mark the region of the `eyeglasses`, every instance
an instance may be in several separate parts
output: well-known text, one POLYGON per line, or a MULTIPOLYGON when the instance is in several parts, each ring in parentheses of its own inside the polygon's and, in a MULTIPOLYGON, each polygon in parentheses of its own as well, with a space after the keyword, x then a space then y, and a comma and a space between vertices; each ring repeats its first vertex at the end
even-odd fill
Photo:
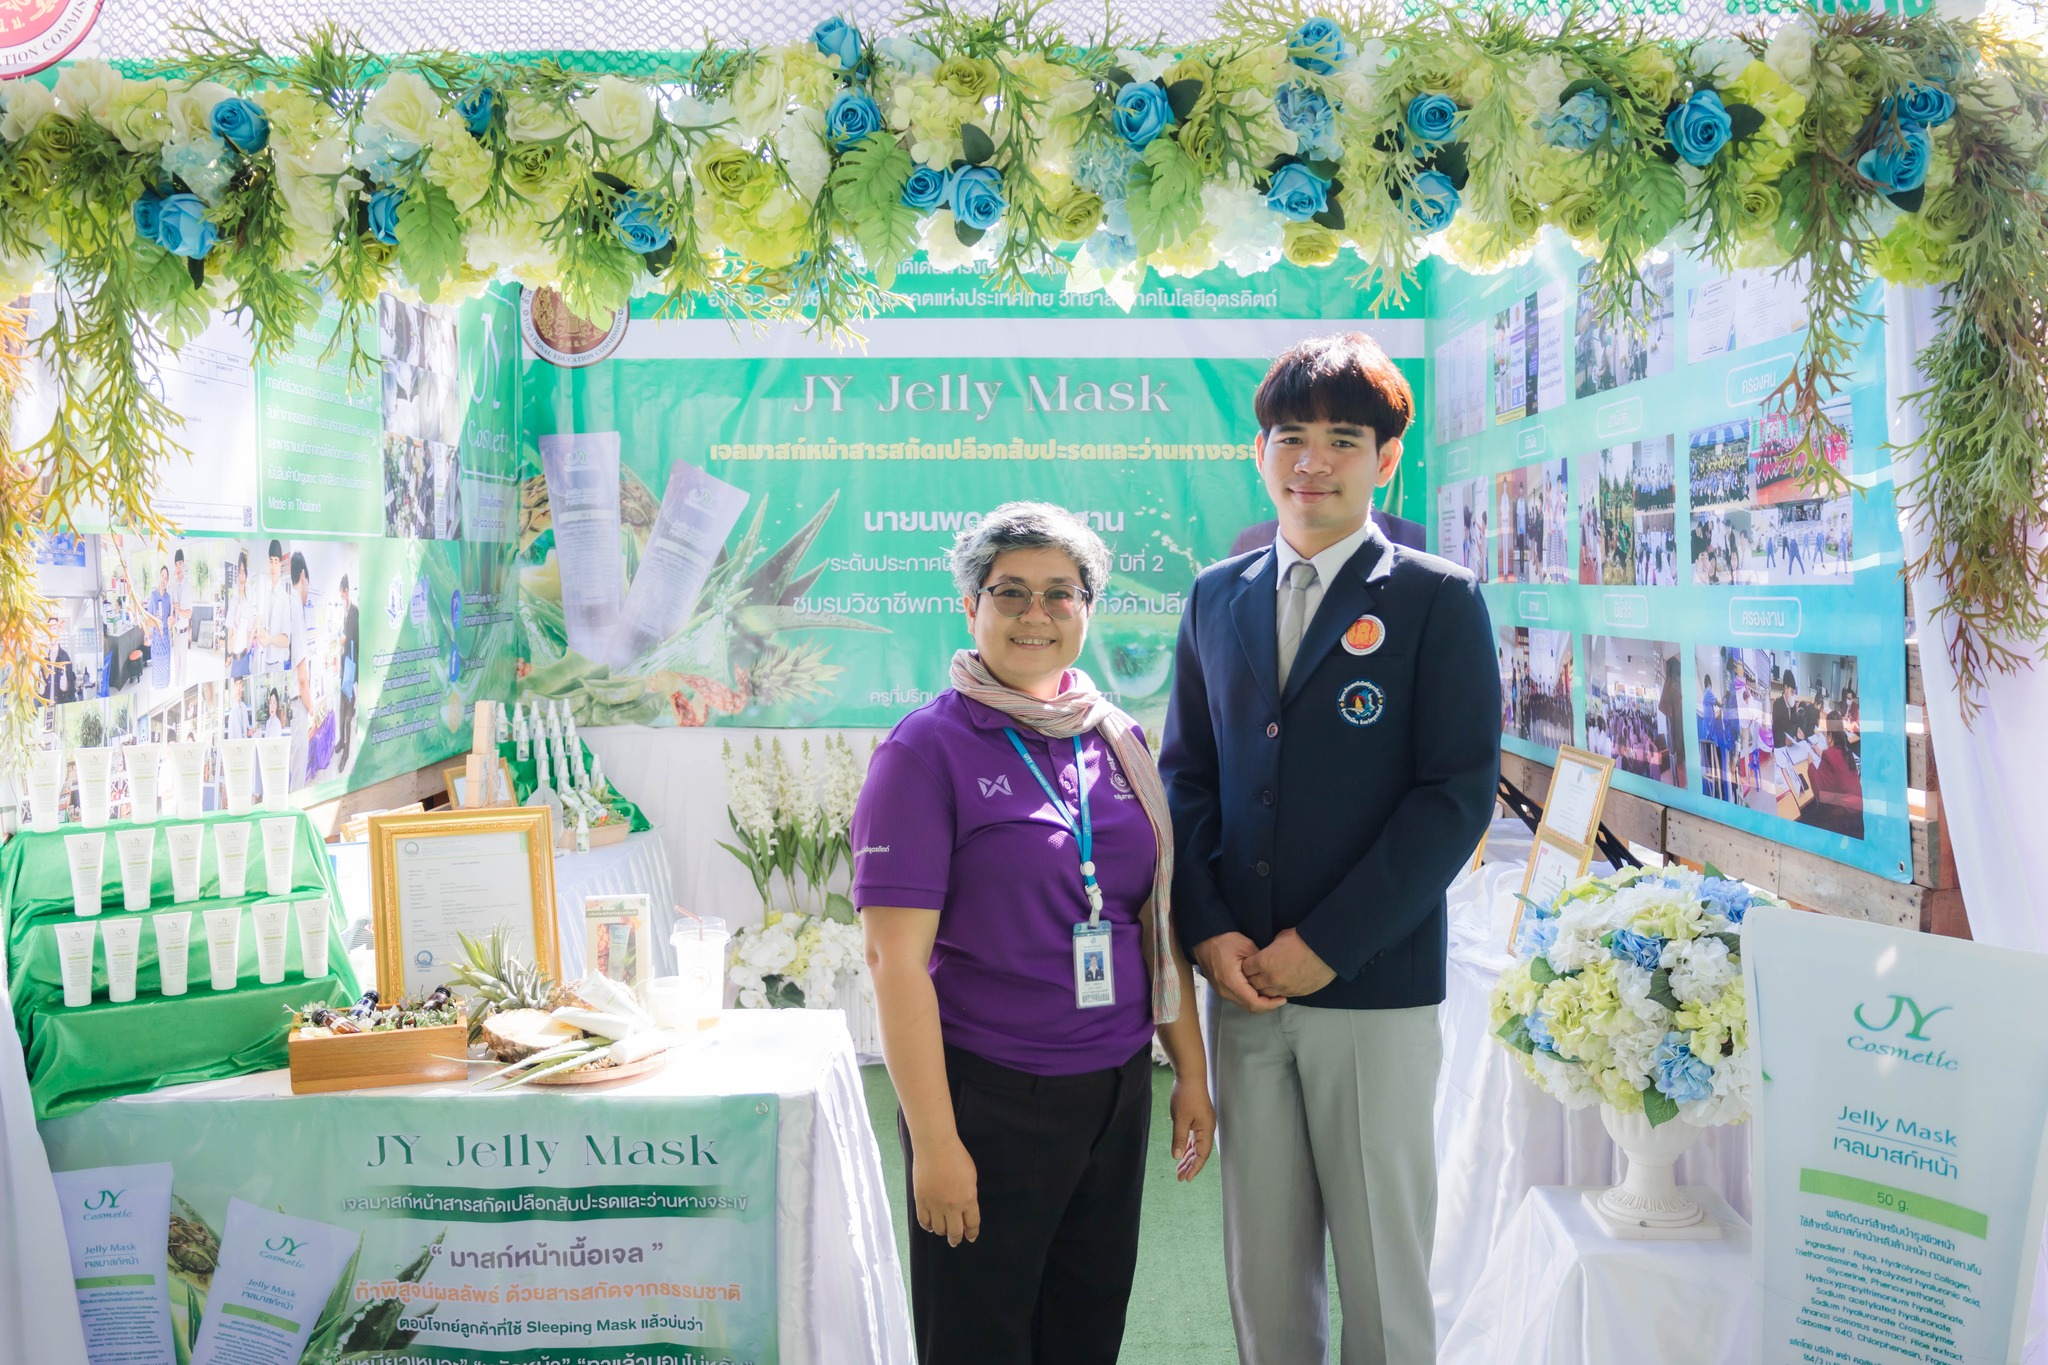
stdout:
POLYGON ((1041 601, 1049 617, 1060 620, 1071 619, 1083 607, 1092 601, 1092 595, 1087 589, 1058 584, 1036 593, 1016 583, 980 588, 979 593, 989 597, 998 613, 1007 618, 1019 618, 1029 611, 1034 600, 1041 601))

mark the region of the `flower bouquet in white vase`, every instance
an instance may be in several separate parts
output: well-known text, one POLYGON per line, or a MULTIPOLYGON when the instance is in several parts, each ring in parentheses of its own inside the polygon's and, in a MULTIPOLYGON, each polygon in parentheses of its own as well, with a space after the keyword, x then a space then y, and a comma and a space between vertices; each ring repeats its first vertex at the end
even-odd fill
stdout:
POLYGON ((1519 1054, 1532 1080, 1572 1109, 1600 1104, 1604 1126, 1629 1161, 1621 1184, 1586 1196, 1589 1208, 1612 1235, 1629 1238, 1711 1239, 1720 1229, 1673 1181, 1673 1165, 1706 1127, 1742 1122, 1750 1112, 1755 1076, 1740 963, 1741 925, 1751 904, 1772 902, 1737 881, 1683 869, 1631 869, 1612 876, 1582 878, 1545 905, 1528 905, 1517 928, 1516 965, 1503 972, 1490 999, 1496 1037, 1519 1054))

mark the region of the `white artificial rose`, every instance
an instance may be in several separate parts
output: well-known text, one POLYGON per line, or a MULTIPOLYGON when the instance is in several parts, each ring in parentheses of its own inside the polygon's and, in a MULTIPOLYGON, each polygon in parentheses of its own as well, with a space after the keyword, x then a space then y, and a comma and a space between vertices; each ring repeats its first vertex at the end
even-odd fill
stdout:
POLYGON ((792 182, 805 201, 815 200, 831 170, 831 155, 824 139, 824 120, 819 110, 800 106, 788 112, 776 134, 775 143, 792 182))
POLYGON ((1692 67, 1697 76, 1716 89, 1729 84, 1754 58, 1745 43, 1733 38, 1717 37, 1698 44, 1692 52, 1692 67))
POLYGON ((275 145, 273 159, 279 187, 293 221, 314 233, 324 234, 337 225, 345 209, 345 194, 340 184, 348 162, 347 142, 337 135, 321 139, 299 152, 281 144, 275 145))
POLYGON ((1805 22, 1793 21, 1782 26, 1769 42, 1764 59, 1765 63, 1787 82, 1804 93, 1811 93, 1813 87, 1811 70, 1815 33, 1805 22))
POLYGON ((707 101, 685 92, 674 96, 664 108, 664 115, 670 124, 687 128, 707 128, 730 121, 735 116, 731 101, 723 96, 707 101))
POLYGON ((1563 90, 1570 81, 1562 59, 1553 53, 1546 53, 1531 64, 1522 84, 1528 95, 1537 116, 1547 118, 1555 114, 1560 107, 1563 90))
POLYGON ((602 142, 608 155, 623 155, 637 150, 652 137, 656 113, 654 102, 645 87, 608 74, 599 79, 592 94, 573 102, 577 113, 591 133, 602 142))
POLYGON ((211 135, 211 113, 216 105, 233 94, 227 87, 212 81, 199 81, 179 90, 172 91, 168 97, 166 111, 170 126, 169 142, 192 143, 211 135))
POLYGON ((89 117, 103 126, 109 126, 110 116, 123 79, 106 61, 88 58, 69 65, 58 75, 53 92, 58 108, 66 115, 73 118, 89 117))
POLYGON ((780 123, 787 101, 783 70, 778 58, 768 57, 748 67, 733 89, 732 104, 737 130, 744 138, 758 139, 780 123))
POLYGON ((1172 53, 1148 54, 1132 49, 1121 49, 1116 52, 1118 64, 1138 82, 1156 81, 1176 62, 1172 53))
POLYGON ((1357 69, 1369 75, 1381 69, 1388 61, 1387 45, 1379 38, 1369 38, 1359 42, 1351 60, 1345 64, 1345 69, 1357 69))
POLYGON ((381 85, 365 104, 362 122, 369 127, 383 130, 397 141, 410 143, 415 150, 428 144, 443 110, 442 98, 436 88, 415 72, 402 69, 388 72, 381 85))
POLYGON ((512 141, 549 142, 566 135, 570 126, 568 119, 556 106, 533 96, 513 95, 507 104, 506 123, 507 135, 512 141))
POLYGON ((117 93, 106 121, 128 152, 155 151, 163 145, 171 130, 167 120, 168 82, 159 78, 145 81, 125 81, 117 93))
POLYGON ((466 212, 483 198, 488 189, 494 164, 492 155, 469 132, 465 124, 451 114, 437 124, 426 161, 426 171, 429 179, 449 194, 458 210, 466 212))
POLYGON ((19 141, 56 110, 55 99, 49 88, 31 79, 15 79, 0 84, 0 92, 4 92, 5 112, 0 118, 0 137, 11 143, 19 141))

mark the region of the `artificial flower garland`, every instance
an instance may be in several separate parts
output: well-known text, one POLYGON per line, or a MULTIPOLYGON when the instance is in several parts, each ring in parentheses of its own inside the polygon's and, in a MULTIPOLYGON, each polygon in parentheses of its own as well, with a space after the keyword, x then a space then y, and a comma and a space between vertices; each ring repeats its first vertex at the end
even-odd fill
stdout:
MULTIPOLYGON (((332 299, 349 346, 381 291, 448 301, 500 279, 561 288, 575 308, 598 315, 643 294, 842 333, 884 305, 897 268, 920 250, 939 268, 984 268, 1009 288, 1048 273, 1130 303, 1148 269, 1167 275, 1340 262, 1376 302, 1399 302, 1424 255, 1484 273, 1526 260, 1542 228, 1555 227, 1595 263, 1585 308, 1621 316, 1641 291, 1640 266, 1671 237, 1725 265, 1799 267, 1813 324, 1779 401, 1811 432, 1849 360, 1867 278, 1949 288, 1948 329, 1923 360, 1944 391, 1930 408, 1927 476, 1904 495, 1934 520, 1955 660, 1967 684, 2015 661, 2012 644, 2048 631, 2039 593, 2048 565, 2003 551, 2036 523, 2047 488, 2036 434, 2048 420, 2048 288, 2030 266, 2048 247, 2041 183, 2048 77, 2039 54, 1984 23, 1809 12, 1766 34, 1671 43, 1615 21, 1572 18, 1548 34, 1512 17, 1435 13, 1395 29, 1230 0, 1218 17, 1229 37, 1168 51, 1079 42, 1039 27, 1029 1, 1007 0, 985 19, 925 3, 887 38, 828 17, 807 42, 763 49, 711 49, 656 83, 533 63, 420 55, 380 60, 331 30, 276 56, 242 35, 196 28, 171 77, 128 78, 97 61, 68 66, 53 84, 0 82, 0 287, 53 280, 62 306, 40 352, 66 387, 55 425, 30 455, 49 476, 51 522, 94 500, 119 524, 152 530, 154 470, 175 452, 175 422, 150 383, 156 357, 222 309, 243 310, 263 354, 288 346, 332 299)), ((1807 478, 1840 478, 1824 459, 1806 458, 1807 478)))

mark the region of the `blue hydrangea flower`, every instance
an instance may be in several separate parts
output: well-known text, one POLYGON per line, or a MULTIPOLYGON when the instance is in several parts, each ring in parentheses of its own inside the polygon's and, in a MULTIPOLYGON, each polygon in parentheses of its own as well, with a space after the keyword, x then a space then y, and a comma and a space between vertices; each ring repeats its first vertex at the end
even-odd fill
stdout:
POLYGON ((404 190, 396 188, 384 188, 372 195, 368 203, 367 212, 369 231, 377 241, 394 247, 397 243, 398 211, 405 197, 404 190))
POLYGON ((1275 99, 1275 110, 1283 126, 1296 134, 1299 154, 1306 158, 1315 157, 1334 159, 1341 151, 1335 136, 1334 111, 1328 100, 1320 91, 1298 82, 1289 82, 1280 86, 1275 99))
POLYGON ((1119 233, 1106 228, 1100 229, 1089 238, 1086 244, 1089 255, 1105 270, 1119 269, 1132 263, 1137 259, 1134 239, 1126 233, 1119 233))
POLYGON ((1281 168, 1274 176, 1265 200, 1270 209, 1291 221, 1308 221, 1327 209, 1331 182, 1315 174, 1301 163, 1291 163, 1281 168))
POLYGON ((486 135, 492 122, 498 106, 498 95, 493 89, 479 88, 464 93, 455 103, 455 110, 473 137, 480 139, 486 135))
POLYGON ((1556 114, 1541 121, 1545 141, 1550 145, 1569 150, 1584 151, 1595 145, 1606 134, 1611 118, 1611 107, 1606 97, 1591 88, 1578 92, 1565 102, 1556 114))
POLYGON ((1857 171, 1885 193, 1904 193, 1923 187, 1931 154, 1931 142, 1925 129, 1912 122, 1899 125, 1858 159, 1857 171))
POLYGON ((253 100, 241 97, 227 97, 216 103, 210 114, 209 125, 212 132, 245 154, 252 155, 262 150, 267 144, 271 127, 266 114, 253 100))
POLYGON ((1742 922, 1754 899, 1746 885, 1741 882, 1724 878, 1707 878, 1701 883, 1700 896, 1707 909, 1738 925, 1742 922))
POLYGON ((1667 115, 1666 132, 1678 155, 1689 164, 1703 168, 1710 164, 1732 137, 1732 123, 1719 94, 1710 90, 1698 91, 1667 115))
POLYGON ((227 146, 221 139, 208 135, 190 141, 170 144, 164 148, 160 163, 163 172, 184 182, 188 188, 208 202, 217 202, 233 176, 235 167, 230 158, 227 146))
POLYGON ((1332 18, 1317 16, 1306 21, 1288 37, 1289 58, 1298 66, 1315 74, 1328 76, 1349 54, 1348 46, 1341 28, 1332 18))
POLYGON ((1141 159, 1139 152, 1120 138, 1094 136, 1086 139, 1076 148, 1073 175, 1076 184, 1103 199, 1105 205, 1122 205, 1127 198, 1131 171, 1141 159))
POLYGON ((1440 93, 1426 93, 1415 96, 1409 103, 1406 115, 1406 124, 1411 138, 1425 145, 1435 145, 1449 140, 1455 132, 1462 112, 1454 100, 1440 93))
POLYGON ((952 176, 948 197, 956 221, 972 229, 987 230, 999 220, 1007 206, 1003 193, 1000 173, 989 166, 974 166, 959 170, 952 176))
POLYGON ((1895 108, 1898 117, 1928 128, 1942 126, 1954 116, 1956 105, 1953 96, 1941 85, 1910 81, 1901 96, 1889 103, 1895 108))
POLYGON ((360 126, 356 133, 356 144, 351 163, 381 183, 393 181, 401 176, 408 161, 420 153, 420 145, 397 135, 385 128, 366 124, 360 126))
POLYGON ((1417 231, 1427 234, 1442 230, 1451 222, 1460 204, 1459 192, 1448 176, 1432 168, 1416 176, 1413 196, 1408 205, 1408 218, 1417 231))
POLYGON ((1524 914, 1518 928, 1515 952, 1520 961, 1527 962, 1547 953, 1554 944, 1559 931, 1559 923, 1556 917, 1536 914, 1532 911, 1524 914))
POLYGON ((672 239, 671 231, 660 221, 655 206, 637 192, 629 192, 621 197, 614 211, 613 224, 620 238, 635 254, 646 255, 668 245, 672 239))
POLYGON ((836 60, 843 71, 855 71, 861 64, 861 44, 858 31, 842 17, 833 16, 820 23, 812 33, 812 40, 821 53, 836 60))
POLYGON ((928 213, 939 207, 947 196, 948 176, 945 172, 923 165, 916 165, 908 178, 900 196, 903 204, 922 213, 928 213))
POLYGON ((157 210, 157 227, 156 240, 171 253, 191 259, 205 258, 217 240, 217 228, 205 218, 206 206, 194 193, 177 193, 163 198, 157 210))
POLYGON ((1681 1104, 1710 1098, 1713 1093, 1713 1068, 1692 1053, 1684 1034, 1674 1031, 1667 1033, 1652 1054, 1652 1083, 1657 1090, 1674 1102, 1681 1104))
POLYGON ((1609 940, 1609 950, 1615 958, 1632 962, 1645 970, 1653 971, 1658 968, 1665 940, 1660 937, 1643 935, 1622 927, 1613 932, 1609 940))
POLYGON ((1539 1008, 1532 1008, 1525 1018, 1525 1027, 1531 1039, 1539 1049, 1552 1055, 1558 1055, 1556 1041, 1549 1028, 1547 1019, 1539 1008))
POLYGON ((1164 89, 1157 81, 1132 81, 1117 94, 1111 121, 1119 136, 1133 148, 1143 149, 1177 121, 1164 89))
POLYGON ((839 92, 829 105, 826 115, 827 130, 834 150, 843 152, 863 141, 882 125, 882 117, 874 99, 863 90, 847 89, 839 92))

